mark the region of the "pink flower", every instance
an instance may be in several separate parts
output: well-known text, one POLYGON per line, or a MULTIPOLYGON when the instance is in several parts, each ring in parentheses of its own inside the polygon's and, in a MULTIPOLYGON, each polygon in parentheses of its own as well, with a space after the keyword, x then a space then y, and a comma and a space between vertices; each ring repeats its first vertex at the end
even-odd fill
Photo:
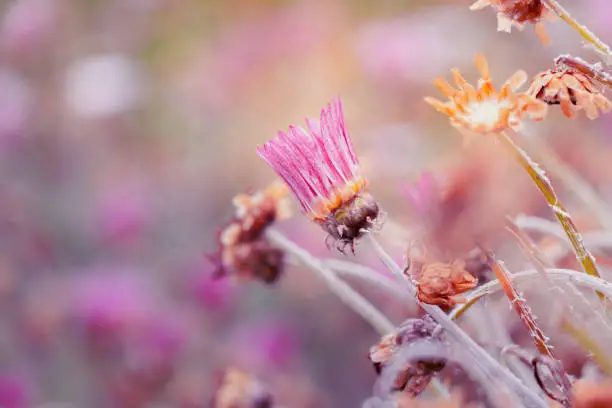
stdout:
POLYGON ((341 103, 338 99, 322 110, 320 121, 307 120, 308 131, 300 127, 290 126, 288 133, 280 132, 277 137, 257 149, 259 154, 287 184, 301 203, 303 211, 319 224, 335 239, 343 244, 353 245, 353 241, 361 235, 363 230, 371 228, 379 212, 378 205, 370 195, 366 193, 366 179, 362 176, 360 165, 344 122, 341 103))

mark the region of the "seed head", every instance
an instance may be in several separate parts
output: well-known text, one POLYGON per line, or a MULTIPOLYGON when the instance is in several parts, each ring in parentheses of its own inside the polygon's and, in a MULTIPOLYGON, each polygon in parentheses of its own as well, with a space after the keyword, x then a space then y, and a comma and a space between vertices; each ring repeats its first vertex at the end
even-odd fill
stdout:
POLYGON ((454 81, 458 89, 454 88, 442 78, 435 79, 434 83, 448 98, 447 103, 427 96, 424 100, 437 110, 448 115, 453 126, 465 131, 470 135, 477 134, 487 134, 499 132, 509 128, 519 130, 523 120, 528 117, 534 120, 542 120, 546 113, 546 104, 525 93, 517 93, 518 88, 525 83, 527 77, 525 72, 521 70, 517 72, 505 82, 498 93, 493 85, 487 62, 483 55, 477 54, 475 60, 480 76, 477 88, 468 83, 456 68, 452 70, 454 81))
POLYGON ((586 74, 570 69, 560 67, 542 72, 536 75, 533 79, 527 92, 530 95, 550 105, 560 105, 563 114, 569 118, 574 118, 579 110, 583 110, 589 119, 596 119, 599 115, 599 111, 606 112, 612 110, 612 103, 601 92, 598 86, 586 74))
POLYGON ((371 195, 367 193, 367 183, 363 175, 350 138, 344 123, 341 101, 335 101, 322 110, 320 121, 307 120, 308 131, 300 127, 291 126, 288 133, 280 132, 277 137, 257 149, 259 154, 277 173, 286 183, 300 202, 303 212, 322 227, 339 245, 342 250, 348 244, 354 249, 354 241, 374 225, 379 213, 378 205, 371 195))

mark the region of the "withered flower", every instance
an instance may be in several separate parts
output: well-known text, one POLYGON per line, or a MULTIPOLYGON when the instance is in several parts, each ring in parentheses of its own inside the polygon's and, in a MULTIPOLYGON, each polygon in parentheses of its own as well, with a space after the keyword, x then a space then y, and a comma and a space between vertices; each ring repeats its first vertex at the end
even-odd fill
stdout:
POLYGON ((451 308, 456 304, 464 301, 461 294, 477 286, 478 280, 465 269, 465 262, 458 260, 449 264, 445 263, 428 263, 423 266, 417 279, 417 296, 422 302, 447 308, 451 308))
POLYGON ((607 112, 612 109, 612 103, 601 92, 598 86, 585 74, 574 70, 563 68, 555 68, 537 74, 533 79, 527 92, 530 95, 550 105, 560 105, 563 114, 569 118, 575 117, 578 111, 583 110, 589 119, 596 119, 599 115, 598 111, 607 112))
POLYGON ((278 279, 283 267, 283 252, 269 243, 264 236, 265 230, 275 221, 287 218, 291 215, 287 195, 288 191, 282 183, 277 182, 265 189, 252 195, 241 194, 234 198, 235 216, 220 233, 219 240, 219 253, 210 259, 217 264, 217 276, 232 276, 239 279, 246 279, 255 277, 267 283, 273 283, 278 279))
POLYGON ((354 243, 364 232, 373 228, 380 212, 377 202, 367 191, 367 184, 344 122, 341 101, 335 101, 322 110, 319 121, 307 120, 307 130, 300 127, 290 126, 288 133, 279 132, 278 136, 257 149, 259 154, 287 184, 300 202, 303 212, 322 227, 337 243, 338 249, 343 252, 347 245, 354 251, 354 243))
POLYGON ((541 0, 478 0, 470 6, 470 10, 479 10, 489 6, 497 9, 498 31, 510 32, 513 26, 520 30, 524 28, 525 23, 530 23, 534 25, 534 29, 540 40, 545 45, 550 43, 550 39, 543 24, 542 20, 546 19, 551 20, 555 20, 555 15, 543 4, 541 0))
POLYGON ((234 368, 230 368, 221 374, 215 394, 210 405, 213 408, 272 408, 273 404, 273 400, 270 394, 259 381, 251 375, 241 370, 234 368))
MULTIPOLYGON (((438 324, 428 315, 424 315, 422 318, 408 319, 392 333, 383 336, 378 344, 370 348, 369 358, 372 362, 375 370, 380 375, 384 368, 388 367, 398 355, 402 347, 419 342, 440 342, 440 339, 432 337, 438 324)), ((396 377, 393 384, 392 391, 401 391, 413 397, 419 395, 427 386, 436 374, 440 372, 445 366, 446 360, 442 357, 424 360, 420 359, 406 363, 396 377)))
POLYGON ((445 102, 426 96, 425 101, 430 104, 437 110, 449 116, 451 124, 468 135, 497 133, 509 128, 519 130, 523 120, 527 117, 537 121, 545 117, 547 105, 530 95, 516 92, 525 82, 527 78, 525 71, 519 70, 506 81, 498 93, 493 85, 486 59, 478 53, 475 58, 476 65, 481 77, 476 88, 467 82, 456 68, 452 70, 453 78, 458 89, 454 88, 442 78, 435 79, 434 83, 449 100, 445 102))

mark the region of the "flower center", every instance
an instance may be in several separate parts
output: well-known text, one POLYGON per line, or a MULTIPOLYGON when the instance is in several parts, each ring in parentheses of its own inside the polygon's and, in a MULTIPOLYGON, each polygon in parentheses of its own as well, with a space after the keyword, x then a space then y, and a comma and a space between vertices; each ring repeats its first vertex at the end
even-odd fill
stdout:
POLYGON ((473 123, 479 123, 488 126, 494 126, 500 119, 500 113, 502 109, 510 107, 506 100, 498 101, 493 99, 489 99, 484 101, 471 103, 469 109, 471 121, 473 123))

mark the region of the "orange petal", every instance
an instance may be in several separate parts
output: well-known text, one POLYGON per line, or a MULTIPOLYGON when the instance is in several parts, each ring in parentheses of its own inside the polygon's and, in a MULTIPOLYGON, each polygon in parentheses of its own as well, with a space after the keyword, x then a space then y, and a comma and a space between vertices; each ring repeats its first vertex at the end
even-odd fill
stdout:
POLYGON ((455 84, 460 88, 458 89, 463 89, 467 82, 463 77, 460 72, 457 68, 453 68, 451 71, 455 84))
POLYGON ((542 22, 538 22, 534 24, 534 29, 538 37, 543 45, 547 46, 551 44, 551 40, 546 30, 545 26, 542 22))
POLYGON ((481 77, 486 80, 490 78, 488 63, 485 57, 481 54, 476 54, 475 59, 475 61, 476 65, 481 77))
POLYGON ((444 79, 439 77, 434 80, 434 85, 445 95, 449 97, 453 96, 456 92, 456 90, 444 79))
POLYGON ((518 71, 517 71, 504 83, 503 87, 508 87, 513 91, 515 91, 523 85, 527 80, 527 75, 525 71, 521 70, 518 71))

